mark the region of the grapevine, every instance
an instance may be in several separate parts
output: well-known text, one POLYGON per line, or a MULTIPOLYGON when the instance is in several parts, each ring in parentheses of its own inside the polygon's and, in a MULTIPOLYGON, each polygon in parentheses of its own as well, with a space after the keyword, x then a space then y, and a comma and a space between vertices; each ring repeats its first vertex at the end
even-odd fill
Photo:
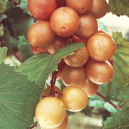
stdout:
MULTIPOLYGON (((129 107, 128 105, 129 95, 128 97, 129 85, 129 51, 128 53, 129 46, 127 41, 120 32, 112 33, 112 38, 104 29, 100 29, 99 23, 100 25, 99 19, 106 16, 108 12, 114 13, 118 16, 123 15, 128 15, 129 10, 125 8, 124 13, 115 8, 113 2, 104 0, 50 0, 34 0, 22 1, 8 0, 7 5, 9 5, 2 16, 0 25, 4 26, 0 35, 0 42, 1 46, 0 51, 0 67, 1 71, 0 78, 0 110, 1 114, 0 121, 1 121, 0 128, 3 129, 6 125, 9 129, 13 128, 26 129, 33 129, 37 126, 41 129, 69 129, 70 122, 69 119, 69 114, 83 113, 83 115, 92 114, 93 108, 94 107, 92 101, 101 100, 102 105, 97 107, 99 110, 107 104, 113 107, 113 113, 103 116, 103 129, 128 128, 128 122, 123 122, 125 118, 129 121, 123 114, 128 114, 129 107), (14 57, 18 61, 20 65, 14 68, 4 64, 4 59, 10 57, 10 55, 14 57), (21 22, 22 18, 26 19, 24 22, 25 26, 14 28, 14 26, 17 26, 17 21, 12 19, 13 13, 18 9, 19 11, 14 16, 16 20, 19 14, 23 14, 18 21, 21 22), (8 126, 2 120, 2 116, 5 122, 9 116, 10 121, 8 126), (122 118, 122 122, 119 125, 115 123, 117 117, 119 122, 122 118), (9 76, 7 82, 5 76, 5 75, 9 76), (10 41, 7 40, 9 36, 11 36, 10 41), (25 6, 26 6, 28 10, 24 10, 25 6), (7 44, 9 41, 12 45, 7 44), (61 83, 59 87, 57 83, 61 83), (103 92, 105 89, 105 95, 103 92), (4 15, 9 16, 9 18, 4 15)), ((122 6, 121 1, 117 2, 122 6)), ((123 2, 124 5, 127 5, 127 2, 123 2)), ((98 113, 93 113, 94 114, 100 114, 98 113)))

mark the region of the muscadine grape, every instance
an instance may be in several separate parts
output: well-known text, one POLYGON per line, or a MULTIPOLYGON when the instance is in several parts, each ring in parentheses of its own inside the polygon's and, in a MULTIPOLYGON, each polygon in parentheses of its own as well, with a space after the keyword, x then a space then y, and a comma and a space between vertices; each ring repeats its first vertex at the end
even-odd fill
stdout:
POLYGON ((97 33, 106 33, 102 30, 98 30, 97 33))
POLYGON ((64 103, 59 99, 55 97, 45 97, 44 99, 40 100, 40 101, 37 105, 35 111, 35 115, 36 119, 40 125, 46 128, 53 128, 60 125, 63 122, 66 115, 66 111, 64 103))
POLYGON ((62 92, 61 100, 62 100, 67 110, 74 112, 77 112, 82 110, 87 106, 88 102, 88 98, 86 92, 81 88, 77 86, 67 86, 69 87, 65 87, 62 92))
POLYGON ((50 24, 54 32, 58 35, 62 37, 68 37, 73 35, 77 30, 79 26, 79 17, 77 13, 72 9, 68 7, 63 7, 56 9, 52 14, 50 18, 50 24))
POLYGON ((41 48, 33 47, 31 44, 31 49, 32 51, 35 55, 41 53, 42 52, 49 53, 46 47, 41 48))
MULTIPOLYGON (((51 88, 51 86, 47 86, 47 87, 43 92, 41 96, 41 100, 42 99, 46 97, 50 96, 51 88)), ((56 91, 60 93, 62 93, 61 89, 57 88, 59 87, 54 86, 54 91, 56 91)), ((60 98, 61 95, 57 93, 55 93, 55 97, 60 98)))
POLYGON ((79 27, 75 34, 77 37, 81 38, 85 39, 83 38, 88 38, 94 34, 97 33, 98 27, 98 25, 97 20, 94 18, 95 17, 88 13, 84 14, 83 14, 79 16, 80 24, 79 22, 79 27))
POLYGON ((106 1, 107 0, 93 0, 93 4, 91 8, 88 12, 93 15, 96 19, 98 19, 102 17, 107 13, 108 9, 108 5, 106 1))
POLYGON ((73 67, 79 67, 84 65, 88 60, 89 55, 87 49, 85 45, 82 49, 75 50, 74 53, 74 54, 66 56, 64 59, 65 63, 70 66, 73 67))
POLYGON ((104 61, 110 59, 115 53, 116 49, 116 45, 114 41, 108 34, 104 33, 97 33, 95 34, 91 37, 89 39, 87 43, 87 48, 90 56, 94 59, 98 61, 104 61))
POLYGON ((78 14, 82 14, 87 12, 92 6, 93 2, 93 0, 66 0, 66 5, 71 8, 75 10, 78 14))
POLYGON ((85 81, 86 75, 85 70, 83 66, 79 67, 71 67, 67 65, 63 68, 61 75, 62 82, 67 86, 74 85, 79 85, 85 81))
POLYGON ((56 50, 57 51, 60 47, 61 49, 63 42, 65 42, 65 38, 58 36, 56 36, 54 40, 51 44, 47 46, 47 50, 48 50, 50 54, 54 54, 56 50))
POLYGON ((104 84, 110 81, 113 77, 114 71, 112 65, 107 61, 99 61, 91 60, 87 63, 86 68, 86 75, 89 80, 96 84, 104 84))
POLYGON ((30 12, 35 18, 45 20, 45 19, 49 19, 54 10, 56 9, 57 5, 55 0, 28 0, 28 8, 30 12))
POLYGON ((74 35, 72 37, 72 42, 80 42, 85 44, 86 46, 88 39, 89 38, 84 39, 80 39, 80 38, 74 35))
POLYGON ((41 127, 41 129, 68 129, 68 118, 67 113, 64 120, 59 126, 53 128, 49 128, 41 127))
POLYGON ((27 35, 28 40, 29 44, 35 47, 39 47, 40 48, 45 47, 52 43, 53 42, 56 35, 55 34, 52 29, 51 30, 50 23, 47 21, 38 21, 32 25, 29 29, 27 35))
POLYGON ((99 85, 92 82, 87 78, 86 78, 85 82, 78 86, 81 88, 85 91, 88 97, 95 95, 99 89, 99 85))

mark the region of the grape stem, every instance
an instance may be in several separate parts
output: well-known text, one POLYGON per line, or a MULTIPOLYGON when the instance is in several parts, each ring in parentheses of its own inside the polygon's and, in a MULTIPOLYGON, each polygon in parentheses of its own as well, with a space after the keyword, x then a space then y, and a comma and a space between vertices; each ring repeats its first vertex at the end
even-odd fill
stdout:
POLYGON ((32 129, 37 126, 38 122, 37 121, 29 128, 32 129))
POLYGON ((52 74, 52 78, 50 83, 51 85, 51 90, 50 95, 53 97, 55 97, 54 85, 55 85, 56 80, 58 72, 59 71, 54 71, 52 74))
POLYGON ((21 63, 23 63, 19 54, 13 53, 13 57, 14 55, 16 59, 21 63))
MULTIPOLYGON (((119 105, 116 105, 110 101, 107 102, 115 108, 116 109, 123 110, 122 107, 121 109, 119 105)), ((105 97, 99 93, 97 91, 96 95, 102 99, 105 100, 105 97)))

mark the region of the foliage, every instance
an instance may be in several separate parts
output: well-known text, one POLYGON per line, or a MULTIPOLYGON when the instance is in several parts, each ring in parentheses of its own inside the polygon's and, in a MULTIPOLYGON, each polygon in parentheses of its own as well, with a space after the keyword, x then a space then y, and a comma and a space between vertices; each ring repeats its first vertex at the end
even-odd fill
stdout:
POLYGON ((129 83, 129 53, 128 48, 129 50, 129 44, 125 38, 123 38, 121 33, 119 32, 114 33, 113 31, 112 37, 114 38, 115 42, 116 42, 117 48, 115 55, 113 56, 114 66, 114 70, 115 74, 113 80, 114 78, 115 83, 116 83, 118 88, 122 87, 123 86, 127 84, 125 83, 129 83))
POLYGON ((74 44, 70 44, 66 45, 55 52, 54 55, 46 54, 48 53, 43 53, 33 56, 24 62, 17 70, 17 72, 19 72, 24 75, 27 75, 29 80, 34 81, 35 81, 36 84, 40 86, 44 85, 45 86, 46 79, 47 79, 50 74, 54 71, 57 71, 57 65, 61 60, 63 58, 68 55, 70 55, 74 53, 74 50, 81 48, 83 48, 84 44, 82 43, 72 43, 74 44))
POLYGON ((107 119, 108 120, 104 122, 104 126, 105 125, 103 129, 120 129, 118 128, 124 129, 128 129, 129 127, 129 123, 128 125, 129 119, 128 117, 129 113, 129 108, 125 109, 127 110, 118 111, 118 109, 116 113, 112 113, 112 115, 111 116, 113 117, 108 117, 107 119))
POLYGON ((109 7, 108 11, 113 13, 114 14, 118 15, 116 16, 125 15, 129 17, 129 1, 127 0, 121 0, 123 1, 119 0, 109 0, 109 7))
MULTIPOLYGON (((48 77, 52 72, 57 70, 57 66, 61 59, 66 56, 72 54, 76 49, 84 47, 82 43, 69 44, 56 51, 54 55, 52 55, 45 53, 41 53, 37 55, 33 55, 33 54, 27 40, 27 33, 30 26, 34 23, 34 19, 31 15, 28 10, 27 4, 27 0, 21 0, 21 4, 15 7, 12 3, 7 0, 2 0, 0 3, 0 26, 3 26, 4 30, 0 30, 0 45, 1 43, 0 52, 0 113, 0 128, 3 129, 27 129, 33 124, 34 112, 35 107, 39 100, 42 92, 45 87, 46 79, 48 82, 48 77), (6 56, 14 54, 18 51, 22 59, 23 63, 20 67, 16 69, 7 65, 3 63, 6 56)), ((82 113, 91 116, 93 109, 99 109, 104 119, 107 115, 108 111, 108 116, 110 116, 109 112, 112 112, 110 117, 108 117, 106 121, 104 121, 104 129, 113 129, 117 128, 128 129, 129 127, 128 123, 129 121, 128 117, 129 113, 129 58, 129 44, 125 38, 123 37, 121 32, 113 32, 111 37, 115 40, 117 47, 116 53, 113 57, 114 77, 108 84, 101 85, 98 92, 106 98, 103 100, 96 95, 89 98, 89 102, 88 107, 83 110, 82 113), (108 103, 109 101, 115 104, 120 106, 122 110, 116 110, 113 106, 108 103), (105 109, 107 112, 104 114, 105 109)), ((112 12, 118 16, 124 15, 129 17, 129 0, 109 0, 109 7, 108 12, 112 12)), ((101 21, 97 20, 99 28, 107 33, 108 31, 105 25, 101 21)), ((13 2, 19 2, 19 0, 13 0, 13 2)), ((62 87, 63 88, 62 83, 63 82, 59 82, 62 87)), ((70 116, 71 114, 69 111, 68 113, 70 116)))

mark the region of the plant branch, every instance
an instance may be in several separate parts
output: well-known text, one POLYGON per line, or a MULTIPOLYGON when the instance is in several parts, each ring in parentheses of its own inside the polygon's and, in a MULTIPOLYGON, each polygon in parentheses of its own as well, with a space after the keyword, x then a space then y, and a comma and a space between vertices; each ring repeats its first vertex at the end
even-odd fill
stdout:
MULTIPOLYGON (((120 108, 120 106, 116 105, 110 101, 107 102, 115 108, 116 109, 122 110, 124 109, 120 108)), ((101 99, 105 100, 105 97, 99 93, 97 91, 96 95, 100 97, 101 99)))
POLYGON ((58 72, 59 71, 54 71, 52 74, 52 78, 50 83, 51 85, 51 90, 50 95, 53 97, 55 97, 55 93, 54 88, 57 76, 58 72))
POLYGON ((32 129, 37 126, 38 122, 37 121, 33 124, 34 125, 29 128, 32 129))
POLYGON ((13 53, 13 54, 17 60, 21 63, 22 63, 22 61, 19 56, 15 53, 13 53))

